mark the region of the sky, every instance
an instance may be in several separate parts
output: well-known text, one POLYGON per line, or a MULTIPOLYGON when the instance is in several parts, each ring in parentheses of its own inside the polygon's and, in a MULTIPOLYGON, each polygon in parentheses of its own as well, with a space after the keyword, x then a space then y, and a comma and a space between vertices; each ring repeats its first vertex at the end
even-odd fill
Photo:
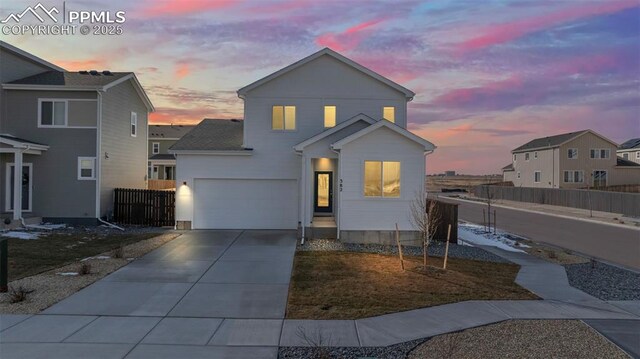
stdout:
MULTIPOLYGON (((134 71, 156 107, 151 123, 192 124, 206 118, 243 118, 243 103, 235 91, 326 46, 414 91, 417 95, 408 105, 409 129, 435 144, 438 148, 428 159, 428 173, 450 170, 468 174, 500 173, 500 168, 510 162, 510 150, 534 138, 589 128, 618 143, 640 136, 640 0, 490 0, 426 1, 404 0, 391 1, 232 0, 119 0, 101 1, 80 0, 66 2, 67 9, 101 11, 126 11, 122 35, 1 35, 3 40, 69 70, 89 70, 134 71)), ((36 1, 13 1, 0 3, 0 17, 4 18, 8 12, 20 11, 36 1)), ((61 6, 61 1, 42 0, 44 6, 61 6)))

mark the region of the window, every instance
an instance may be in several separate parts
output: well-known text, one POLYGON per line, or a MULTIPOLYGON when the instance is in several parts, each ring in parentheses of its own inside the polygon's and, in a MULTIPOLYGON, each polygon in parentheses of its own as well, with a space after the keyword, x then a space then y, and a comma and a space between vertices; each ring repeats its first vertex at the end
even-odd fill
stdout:
POLYGON ((570 159, 577 159, 578 157, 578 149, 574 148, 569 148, 567 152, 567 158, 570 159))
POLYGON ((640 151, 637 151, 636 154, 636 159, 640 159, 640 151))
POLYGON ((160 152, 160 143, 158 142, 153 142, 152 145, 152 154, 159 154, 160 152))
POLYGON ((513 161, 515 162, 517 159, 517 155, 515 154, 513 154, 513 161))
POLYGON ((336 106, 324 106, 324 127, 327 128, 334 127, 336 124, 336 106))
POLYGON ((520 179, 521 177, 521 173, 519 170, 517 173, 517 178, 520 179))
POLYGON ((583 171, 573 170, 567 170, 569 171, 564 171, 564 182, 567 183, 583 183, 584 181, 584 173, 583 171))
POLYGON ((538 152, 536 152, 538 151, 534 152, 534 159, 537 159, 538 157, 538 152))
POLYGON ((272 113, 272 130, 296 130, 296 106, 273 106, 272 113))
POLYGON ((95 179, 95 157, 78 157, 78 180, 91 180, 95 179))
POLYGON ((541 181, 541 172, 539 171, 535 171, 534 174, 534 183, 540 183, 541 181))
POLYGON ((63 127, 67 126, 67 101, 47 100, 39 100, 39 127, 63 127))
POLYGON ((383 107, 383 118, 393 123, 395 123, 395 107, 383 107))
POLYGON ((396 198, 400 196, 400 162, 382 161, 365 161, 364 176, 364 197, 381 197, 396 198))
POLYGON ((590 158, 593 159, 608 159, 610 156, 610 149, 591 149, 590 152, 590 158))
POLYGON ((137 135, 137 113, 133 112, 131 112, 131 135, 132 137, 136 137, 137 135))
POLYGON ((525 153, 525 161, 529 161, 530 157, 530 154, 529 153, 525 153))
POLYGON ((628 160, 629 158, 629 153, 623 153, 623 157, 622 155, 623 159, 624 159, 628 160))
POLYGON ((603 170, 596 170, 592 172, 593 180, 593 186, 596 187, 603 187, 607 186, 607 171, 603 170))

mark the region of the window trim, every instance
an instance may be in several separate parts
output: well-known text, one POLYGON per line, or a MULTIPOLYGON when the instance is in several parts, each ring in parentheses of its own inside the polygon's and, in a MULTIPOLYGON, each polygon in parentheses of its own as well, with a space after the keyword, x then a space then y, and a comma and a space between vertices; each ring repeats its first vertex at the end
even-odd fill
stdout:
POLYGON ((542 178, 541 177, 542 171, 541 171, 537 170, 539 171, 534 171, 534 183, 541 183, 542 178), (536 174, 539 174, 539 177, 537 181, 536 180, 536 174))
POLYGON ((131 137, 137 137, 138 131, 138 118, 137 113, 132 111, 130 115, 130 133, 131 137))
MULTIPOLYGON (((38 119, 37 128, 65 128, 69 127, 68 124, 68 109, 69 109, 68 105, 69 99, 43 98, 38 98, 38 109, 37 111, 38 115, 38 119), (64 103, 65 112, 64 119, 64 125, 53 125, 54 120, 52 117, 52 125, 42 124, 42 102, 60 102, 64 103)), ((55 105, 52 106, 55 107, 55 105)), ((53 107, 52 110, 53 112, 53 107)))
POLYGON ((531 153, 527 152, 525 154, 525 161, 530 161, 530 154, 531 153))
POLYGON ((152 154, 159 154, 160 152, 160 142, 152 142, 152 154), (157 151, 156 148, 156 144, 157 146, 157 151))
MULTIPOLYGON (((11 187, 11 173, 10 169, 13 165, 15 168, 15 162, 6 162, 6 170, 5 174, 6 178, 5 193, 6 197, 5 202, 5 212, 9 212, 13 213, 15 211, 9 208, 12 206, 11 200, 11 191, 13 190, 11 187)), ((23 210, 20 212, 27 213, 31 213, 33 210, 33 164, 28 162, 23 162, 23 167, 25 166, 29 168, 30 183, 29 198, 29 205, 28 210, 23 210)))
POLYGON ((578 159, 578 148, 568 148, 567 151, 567 159, 572 159, 570 160, 577 159, 578 159), (574 157, 570 157, 569 154, 572 150, 575 150, 575 155, 574 157))
POLYGON ((635 154, 636 152, 636 159, 640 159, 640 151, 636 151, 635 154))
POLYGON ((88 180, 86 181, 96 180, 96 157, 88 156, 79 156, 77 159, 77 180, 82 180, 80 181, 88 180), (92 176, 90 177, 84 177, 81 175, 82 169, 81 164, 83 160, 92 160, 93 165, 92 168, 92 176))
POLYGON ((604 172, 605 174, 606 181, 605 182, 605 187, 609 185, 608 170, 600 169, 592 169, 591 174, 591 179, 590 183, 592 187, 595 187, 595 172, 604 172))
POLYGON ((590 148, 590 159, 602 159, 607 160, 611 158, 611 149, 609 148, 590 148), (603 151, 607 151, 607 157, 603 157, 601 156, 602 152, 603 151), (598 155, 598 157, 592 157, 591 155, 593 151, 594 155, 596 152, 598 155))
POLYGON ((396 160, 364 160, 362 166, 362 192, 363 198, 368 199, 377 199, 398 200, 402 198, 402 176, 402 161, 396 160), (384 195, 384 162, 395 162, 399 164, 400 170, 400 179, 399 177, 400 186, 398 196, 389 197, 384 195), (380 162, 381 164, 380 181, 381 187, 381 196, 367 196, 365 193, 365 180, 366 162, 380 162))
POLYGON ((584 183, 584 170, 564 170, 563 173, 563 183, 576 183, 581 184, 579 183, 584 183), (582 181, 575 181, 575 174, 578 173, 582 173, 582 181), (570 180, 568 181, 566 180, 569 173, 572 175, 568 176, 570 180))
POLYGON ((271 108, 271 117, 270 115, 271 120, 270 129, 274 132, 297 132, 298 130, 297 119, 297 106, 295 105, 272 105, 271 108), (273 126, 273 108, 276 107, 283 107, 283 128, 281 129, 274 129, 273 126), (294 126, 296 126, 292 129, 287 129, 286 126, 286 107, 293 107, 294 109, 294 126))
POLYGON ((390 122, 395 124, 396 122, 396 106, 383 106, 382 109, 382 119, 384 119, 390 122), (386 110, 384 109, 391 108, 393 109, 393 120, 386 119, 384 116, 385 111, 386 110))
POLYGON ((536 151, 534 151, 534 159, 538 159, 538 152, 536 151))
POLYGON ((323 127, 326 129, 335 127, 337 124, 337 106, 335 105, 324 105, 323 108, 323 127), (333 107, 334 111, 334 118, 333 125, 331 126, 327 126, 327 112, 326 112, 328 107, 333 107))

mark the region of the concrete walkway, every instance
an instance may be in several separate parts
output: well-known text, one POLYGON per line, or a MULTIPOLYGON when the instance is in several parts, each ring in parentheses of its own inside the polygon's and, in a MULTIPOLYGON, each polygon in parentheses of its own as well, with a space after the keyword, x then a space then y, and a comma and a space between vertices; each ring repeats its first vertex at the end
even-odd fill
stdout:
POLYGON ((634 342, 640 329, 640 302, 605 302, 569 286, 564 268, 524 254, 503 251, 492 247, 484 248, 523 266, 516 281, 545 300, 523 301, 469 301, 356 320, 283 320, 295 246, 295 232, 281 231, 193 231, 186 234, 35 316, 0 315, 0 358, 174 358, 178 357, 201 358, 276 358, 278 346, 307 346, 317 344, 328 346, 386 346, 512 319, 582 319, 626 350, 638 356, 634 342))

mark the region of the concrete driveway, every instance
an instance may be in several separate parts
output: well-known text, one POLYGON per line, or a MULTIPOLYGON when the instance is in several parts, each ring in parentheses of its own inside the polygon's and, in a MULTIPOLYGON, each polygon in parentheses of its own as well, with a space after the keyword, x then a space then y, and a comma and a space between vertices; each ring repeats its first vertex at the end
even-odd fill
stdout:
POLYGON ((40 315, 29 317, 3 331, 0 336, 2 358, 74 357, 115 358, 213 357, 220 358, 275 358, 283 321, 296 242, 296 231, 256 230, 190 231, 53 306, 40 315))

